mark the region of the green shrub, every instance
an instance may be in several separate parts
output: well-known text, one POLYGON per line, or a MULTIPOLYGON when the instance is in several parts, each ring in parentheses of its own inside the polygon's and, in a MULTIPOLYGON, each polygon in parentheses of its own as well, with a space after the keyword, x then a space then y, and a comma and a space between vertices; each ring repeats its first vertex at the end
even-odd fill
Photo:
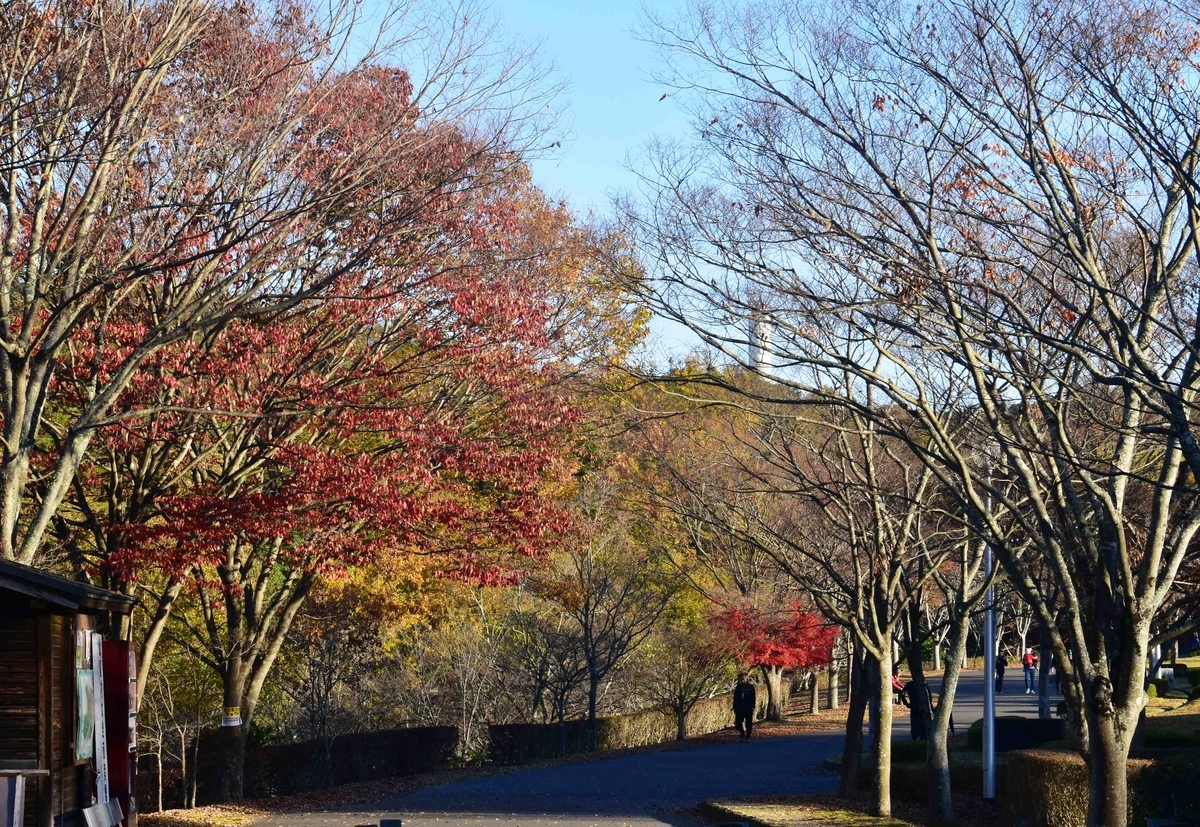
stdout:
POLYGON ((1140 774, 1136 784, 1131 784, 1134 811, 1148 818, 1172 819, 1182 824, 1200 824, 1200 799, 1194 794, 1194 786, 1200 777, 1200 752, 1190 752, 1153 761, 1149 767, 1140 774))
MULTIPOLYGON (((1026 733, 1031 729, 1039 731, 1048 726, 1050 722, 1040 722, 1036 719, 1031 719, 1021 716, 998 716, 996 720, 998 733, 1002 727, 1007 726, 1011 728, 1019 728, 1026 733)), ((982 732, 983 720, 980 719, 971 724, 967 732, 968 747, 973 750, 982 750, 982 732)), ((1027 741, 1025 743, 1038 743, 1039 739, 1035 739, 1031 742, 1027 741)), ((1053 726, 1056 730, 1059 724, 1055 722, 1053 726)), ((1055 736, 1048 735, 1043 737, 1050 738, 1055 736)))
POLYGON ((1152 699, 1157 698, 1159 694, 1157 686, 1153 681, 1146 689, 1147 697, 1152 699))
MULTIPOLYGON (((1086 823, 1089 794, 1089 770, 1081 756, 1074 752, 1039 749, 1009 752, 1004 777, 1002 804, 1019 822, 1036 827, 1083 827, 1086 823)), ((1136 789, 1142 774, 1152 763, 1147 760, 1131 759, 1128 763, 1130 787, 1136 789)), ((1130 796, 1131 822, 1135 814, 1144 819, 1144 808, 1134 808, 1135 801, 1144 801, 1135 794, 1130 796)))
POLYGON ((917 763, 924 765, 927 753, 926 742, 903 739, 893 739, 892 744, 892 764, 909 763, 917 763))
MULTIPOLYGON (((891 783, 890 787, 893 798, 924 804, 928 802, 928 780, 924 763, 894 763, 891 772, 891 783)), ((982 765, 977 756, 974 760, 961 756, 953 756, 950 763, 951 787, 955 790, 978 790, 982 788, 982 765)), ((997 796, 1002 799, 1005 792, 1005 780, 1003 770, 1006 763, 1006 754, 997 755, 997 796)), ((862 775, 862 783, 865 789, 871 782, 871 774, 869 770, 862 775)))
POLYGON ((1200 747, 1200 738, 1195 735, 1172 730, 1163 731, 1147 731, 1145 738, 1145 748, 1179 748, 1200 747))
POLYGON ((1068 738, 1047 742, 1041 745, 1038 749, 1051 750, 1063 750, 1073 752, 1078 751, 1078 746, 1076 742, 1068 738))

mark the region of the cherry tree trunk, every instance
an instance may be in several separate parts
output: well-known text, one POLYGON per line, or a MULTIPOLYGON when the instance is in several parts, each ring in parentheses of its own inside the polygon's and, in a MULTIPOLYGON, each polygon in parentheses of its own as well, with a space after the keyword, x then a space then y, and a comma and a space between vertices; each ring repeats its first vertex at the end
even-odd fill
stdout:
POLYGON ((857 645, 852 653, 848 678, 850 693, 838 793, 840 797, 848 798, 857 796, 860 788, 860 777, 863 741, 863 723, 868 704, 867 675, 868 666, 857 645))
POLYGON ((783 717, 782 672, 782 667, 762 665, 761 669, 767 686, 768 698, 765 719, 772 721, 782 721, 783 717))
POLYGON ((240 661, 232 657, 227 663, 223 683, 223 720, 218 732, 214 762, 214 772, 215 787, 213 794, 214 803, 236 802, 243 799, 243 789, 246 734, 249 710, 244 708, 243 688, 245 683, 240 661), (227 725, 235 715, 240 719, 236 725, 227 725))
POLYGON ((890 818, 892 809, 890 791, 892 725, 893 713, 893 693, 891 681, 892 665, 891 651, 884 646, 884 657, 875 662, 875 677, 878 687, 877 732, 874 745, 875 759, 875 773, 871 799, 871 814, 879 817, 890 818))

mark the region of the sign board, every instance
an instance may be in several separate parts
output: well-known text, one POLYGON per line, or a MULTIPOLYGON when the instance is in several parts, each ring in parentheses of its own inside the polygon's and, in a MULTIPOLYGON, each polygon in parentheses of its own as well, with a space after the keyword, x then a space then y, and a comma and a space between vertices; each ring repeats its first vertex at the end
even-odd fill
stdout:
POLYGON ((103 669, 103 641, 100 634, 92 634, 92 657, 94 685, 95 759, 97 776, 96 789, 98 803, 104 804, 110 800, 108 759, 104 694, 103 669))

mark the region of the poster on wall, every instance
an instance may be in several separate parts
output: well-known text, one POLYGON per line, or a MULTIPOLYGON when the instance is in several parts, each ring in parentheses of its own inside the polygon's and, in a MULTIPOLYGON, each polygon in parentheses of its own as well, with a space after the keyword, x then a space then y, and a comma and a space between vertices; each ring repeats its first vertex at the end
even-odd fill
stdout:
POLYGON ((110 799, 106 719, 104 696, 103 653, 103 641, 100 635, 92 634, 92 654, 94 690, 93 695, 95 726, 96 795, 99 803, 107 803, 110 799))
POLYGON ((94 675, 91 669, 77 669, 76 674, 76 715, 75 758, 77 762, 94 757, 95 712, 94 697, 94 675))

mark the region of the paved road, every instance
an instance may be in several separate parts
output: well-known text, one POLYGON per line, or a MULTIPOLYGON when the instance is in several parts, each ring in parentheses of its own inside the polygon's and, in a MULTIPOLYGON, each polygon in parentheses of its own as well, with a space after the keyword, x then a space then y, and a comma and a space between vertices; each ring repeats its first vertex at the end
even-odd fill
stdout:
POLYGON ((693 818, 681 811, 714 796, 833 792, 837 777, 822 773, 819 761, 840 750, 842 737, 836 733, 755 739, 749 743, 730 743, 516 772, 420 790, 366 807, 350 810, 289 816, 265 822, 295 827, 351 827, 387 816, 401 816, 405 827, 447 827, 451 825, 502 827, 562 825, 573 827, 652 827, 656 825, 694 825, 693 818))
MULTIPOLYGON (((1025 694, 1023 677, 1020 669, 1010 667, 1006 674, 1002 693, 996 696, 998 716, 1010 716, 1038 717, 1038 696, 1025 694)), ((983 673, 979 671, 964 671, 960 676, 954 709, 955 723, 967 725, 983 717, 983 673)), ((1051 710, 1053 714, 1062 695, 1053 693, 1054 683, 1051 678, 1051 710)), ((931 682, 935 691, 940 679, 935 676, 931 682)))
MULTIPOLYGON (((836 777, 822 772, 819 765, 824 758, 841 751, 841 733, 755 739, 748 744, 730 743, 522 771, 424 789, 363 807, 283 817, 264 822, 264 827, 349 827, 376 822, 382 817, 401 817, 405 827, 541 827, 552 824, 567 827, 653 827, 657 825, 694 825, 686 810, 705 798, 744 795, 831 792, 836 788, 836 777)), ((955 721, 969 723, 982 716, 983 675, 978 671, 961 675, 955 721)), ((1037 716, 1037 696, 1023 694, 1019 671, 998 698, 998 714, 1037 716)), ((901 738, 908 731, 905 722, 897 721, 896 735, 901 738)))

